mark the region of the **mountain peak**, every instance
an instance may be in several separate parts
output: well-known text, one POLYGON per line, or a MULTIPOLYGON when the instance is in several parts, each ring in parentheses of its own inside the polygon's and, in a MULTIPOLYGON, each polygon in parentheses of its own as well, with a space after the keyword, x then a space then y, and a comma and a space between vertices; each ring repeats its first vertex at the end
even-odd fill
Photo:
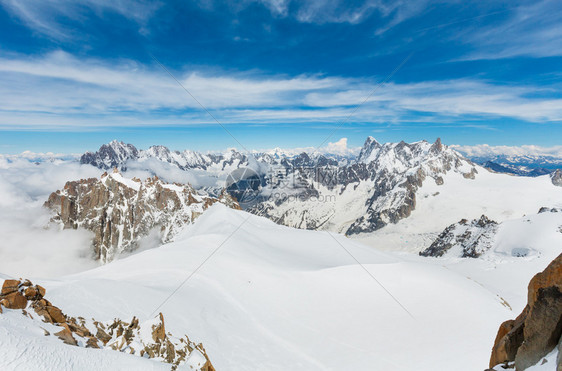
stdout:
POLYGON ((434 143, 432 145, 430 149, 430 152, 434 153, 438 153, 442 151, 443 150, 443 146, 441 142, 441 139, 438 137, 434 143))
POLYGON ((380 143, 372 136, 368 136, 366 139, 363 147, 375 145, 380 145, 380 143))

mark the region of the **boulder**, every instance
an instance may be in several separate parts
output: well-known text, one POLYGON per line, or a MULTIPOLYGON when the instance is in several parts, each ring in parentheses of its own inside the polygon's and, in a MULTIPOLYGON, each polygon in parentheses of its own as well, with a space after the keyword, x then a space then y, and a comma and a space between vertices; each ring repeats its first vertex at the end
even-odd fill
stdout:
POLYGON ((38 296, 38 291, 35 287, 31 286, 29 286, 24 290, 24 294, 27 299, 33 299, 38 296))
POLYGON ((35 286, 38 292, 39 296, 44 297, 46 293, 46 289, 39 285, 37 285, 35 286))
POLYGON ((45 307, 46 310, 53 322, 58 323, 65 323, 66 319, 64 315, 60 309, 54 306, 49 305, 45 307))
POLYGON ((20 280, 13 280, 9 279, 4 281, 1 292, 1 295, 6 295, 11 293, 17 291, 21 282, 20 280))
POLYGON ((11 294, 3 295, 0 301, 0 304, 9 309, 25 309, 28 301, 24 295, 18 291, 13 292, 9 293, 11 294))

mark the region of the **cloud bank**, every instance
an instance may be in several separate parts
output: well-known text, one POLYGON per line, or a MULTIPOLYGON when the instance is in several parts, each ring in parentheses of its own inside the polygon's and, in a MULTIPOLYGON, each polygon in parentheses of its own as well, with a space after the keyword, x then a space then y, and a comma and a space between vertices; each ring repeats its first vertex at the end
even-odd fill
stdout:
POLYGON ((8 159, 0 156, 0 236, 0 273, 16 277, 54 277, 77 272, 98 266, 96 262, 92 260, 90 246, 92 235, 85 230, 68 230, 60 231, 55 228, 45 229, 52 215, 41 206, 50 193, 62 187, 69 180, 95 176, 99 176, 99 169, 63 161, 45 162, 37 164, 26 159, 8 159))
POLYGON ((562 146, 545 147, 534 145, 512 146, 491 146, 487 144, 481 144, 472 146, 460 145, 451 145, 451 147, 469 157, 483 157, 506 156, 549 156, 562 158, 562 146))

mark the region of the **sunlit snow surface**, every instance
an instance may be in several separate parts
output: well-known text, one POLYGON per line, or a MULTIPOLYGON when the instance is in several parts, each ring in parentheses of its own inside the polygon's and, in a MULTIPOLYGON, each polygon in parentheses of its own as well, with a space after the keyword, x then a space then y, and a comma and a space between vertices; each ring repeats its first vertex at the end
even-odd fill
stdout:
MULTIPOLYGON (((144 321, 217 247, 221 246, 208 262, 160 309, 166 318, 166 330, 178 335, 187 334, 192 339, 203 343, 217 370, 440 370, 477 370, 486 368, 497 329, 502 321, 516 316, 522 308, 529 277, 543 269, 560 251, 562 234, 550 227, 562 225, 562 213, 539 214, 530 221, 544 237, 531 247, 538 253, 525 258, 511 257, 500 245, 482 259, 443 259, 423 258, 410 254, 385 253, 337 235, 332 238, 328 233, 290 229, 256 216, 214 205, 172 243, 149 250, 89 271, 53 280, 38 282, 47 287, 47 298, 72 316, 94 317, 100 321, 137 316, 144 321), (340 243, 356 257, 373 276, 401 302, 414 317, 409 316, 343 248, 340 243)), ((93 356, 96 369, 123 369, 122 364, 111 365, 98 358, 108 357, 107 351, 77 349, 42 337, 5 320, 0 322, 0 347, 2 353, 19 354, 21 362, 35 353, 25 351, 27 342, 36 349, 49 342, 48 348, 40 350, 52 356, 44 358, 44 367, 56 369, 61 356, 68 369, 90 369, 83 361, 93 356)), ((121 363, 131 361, 130 368, 151 369, 160 365, 137 357, 115 354, 121 363)), ((0 356, 0 369, 10 368, 13 363, 0 356)), ((527 233, 515 225, 514 232, 527 233)))

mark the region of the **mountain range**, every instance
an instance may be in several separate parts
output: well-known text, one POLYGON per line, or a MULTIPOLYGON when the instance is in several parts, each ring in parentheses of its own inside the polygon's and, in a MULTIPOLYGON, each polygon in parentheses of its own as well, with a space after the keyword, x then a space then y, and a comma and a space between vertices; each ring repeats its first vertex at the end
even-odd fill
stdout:
POLYGON ((258 215, 262 215, 288 226, 307 229, 318 229, 327 228, 348 234, 371 232, 408 216, 416 206, 416 191, 428 178, 440 185, 444 182, 443 175, 450 171, 458 173, 468 179, 474 179, 478 172, 474 164, 455 151, 442 144, 439 138, 434 144, 424 141, 412 143, 380 143, 370 136, 356 158, 305 152, 290 156, 278 151, 274 153, 243 153, 233 150, 220 154, 204 154, 192 151, 172 151, 162 146, 153 146, 146 150, 138 150, 132 145, 114 141, 101 147, 97 152, 86 152, 80 159, 81 164, 90 164, 101 169, 118 168, 125 171, 132 168, 146 168, 154 160, 194 174, 204 169, 204 177, 213 177, 214 184, 200 187, 212 194, 224 187, 237 198, 243 208, 258 215), (353 207, 335 200, 352 199, 353 207))

